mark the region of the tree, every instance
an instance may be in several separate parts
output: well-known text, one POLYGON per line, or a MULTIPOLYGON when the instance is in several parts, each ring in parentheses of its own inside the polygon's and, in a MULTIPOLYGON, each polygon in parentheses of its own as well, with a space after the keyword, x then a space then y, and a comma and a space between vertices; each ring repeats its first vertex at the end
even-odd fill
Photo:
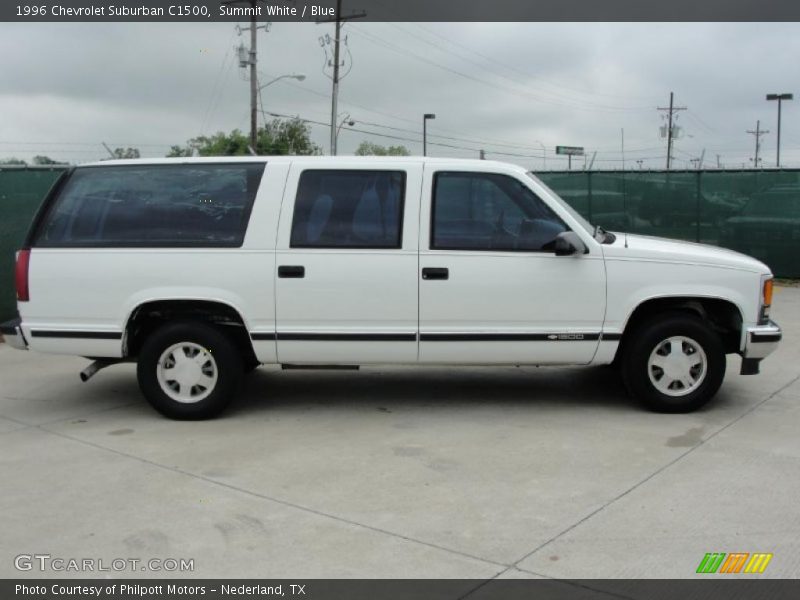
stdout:
POLYGON ((169 153, 165 156, 170 157, 189 157, 193 155, 193 149, 190 147, 183 147, 176 145, 171 146, 169 153))
POLYGON ((57 165, 68 164, 64 162, 51 159, 49 156, 38 155, 33 157, 33 165, 57 165))
MULTIPOLYGON (((257 135, 256 153, 260 155, 321 155, 321 148, 310 140, 310 127, 300 119, 275 119, 258 130, 257 135)), ((186 146, 172 146, 167 156, 172 157, 192 156, 195 148, 200 156, 240 156, 249 154, 249 137, 236 128, 228 134, 219 132, 211 136, 198 136, 188 141, 186 146)))
POLYGON ((360 156, 409 156, 410 154, 409 150, 404 146, 400 145, 387 147, 364 141, 358 147, 355 152, 355 155, 360 156))
POLYGON ((138 149, 129 147, 127 148, 117 148, 113 150, 114 158, 119 159, 133 159, 140 158, 140 153, 138 149))
POLYGON ((310 140, 310 126, 305 122, 299 119, 274 119, 258 132, 257 151, 260 154, 283 155, 318 155, 322 153, 321 148, 310 140))
POLYGON ((0 164, 5 165, 11 165, 18 166, 16 165, 22 166, 27 165, 26 161, 13 157, 12 158, 4 159, 0 160, 0 164))

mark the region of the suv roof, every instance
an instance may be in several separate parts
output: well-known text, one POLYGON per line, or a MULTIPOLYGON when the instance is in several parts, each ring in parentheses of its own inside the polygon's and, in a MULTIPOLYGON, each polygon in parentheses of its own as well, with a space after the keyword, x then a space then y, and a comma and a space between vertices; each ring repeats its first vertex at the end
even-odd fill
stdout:
POLYGON ((437 164, 446 163, 451 165, 455 163, 474 168, 480 166, 519 170, 521 172, 526 171, 521 167, 504 162, 487 160, 409 156, 335 156, 254 156, 244 155, 242 156, 194 157, 152 158, 106 160, 78 165, 82 167, 117 166, 130 165, 160 165, 169 164, 262 162, 285 163, 293 162, 314 163, 325 163, 329 164, 362 162, 366 164, 393 164, 414 163, 437 164))

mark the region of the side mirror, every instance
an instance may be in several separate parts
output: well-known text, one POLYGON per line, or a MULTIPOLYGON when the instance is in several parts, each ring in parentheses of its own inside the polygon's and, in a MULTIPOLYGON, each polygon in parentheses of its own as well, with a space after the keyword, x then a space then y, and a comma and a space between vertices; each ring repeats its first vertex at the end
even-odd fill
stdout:
POLYGON ((572 231, 559 233, 555 240, 555 256, 561 256, 578 255, 587 253, 587 249, 585 245, 578 235, 572 231))

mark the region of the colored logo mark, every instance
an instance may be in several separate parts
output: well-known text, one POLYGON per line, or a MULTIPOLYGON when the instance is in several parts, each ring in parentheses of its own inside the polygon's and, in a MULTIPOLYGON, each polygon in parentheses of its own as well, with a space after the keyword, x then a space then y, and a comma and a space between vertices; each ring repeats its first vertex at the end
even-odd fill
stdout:
POLYGON ((770 553, 706 553, 696 570, 697 573, 710 574, 716 573, 727 574, 752 573, 763 573, 774 555, 770 553))

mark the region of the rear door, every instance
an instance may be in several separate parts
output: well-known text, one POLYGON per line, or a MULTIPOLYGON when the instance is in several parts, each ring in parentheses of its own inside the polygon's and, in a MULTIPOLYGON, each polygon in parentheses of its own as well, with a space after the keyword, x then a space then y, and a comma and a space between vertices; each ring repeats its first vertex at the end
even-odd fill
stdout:
POLYGON ((416 162, 377 162, 366 165, 363 161, 337 162, 332 167, 318 161, 297 161, 290 168, 281 214, 276 252, 276 312, 278 361, 285 364, 363 364, 392 362, 411 363, 417 361, 418 297, 418 226, 422 165, 416 162))

